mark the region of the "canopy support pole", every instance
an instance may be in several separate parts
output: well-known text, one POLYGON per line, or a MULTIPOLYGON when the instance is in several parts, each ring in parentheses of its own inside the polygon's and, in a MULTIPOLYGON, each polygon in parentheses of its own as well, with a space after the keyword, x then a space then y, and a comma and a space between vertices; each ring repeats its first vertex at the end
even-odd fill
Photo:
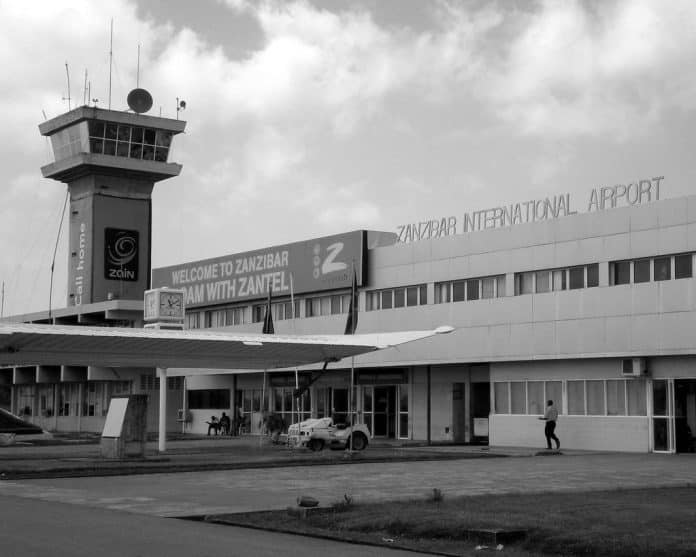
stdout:
POLYGON ((158 374, 160 379, 159 400, 159 414, 158 437, 158 451, 161 453, 166 451, 166 426, 167 404, 167 368, 157 368, 158 374))

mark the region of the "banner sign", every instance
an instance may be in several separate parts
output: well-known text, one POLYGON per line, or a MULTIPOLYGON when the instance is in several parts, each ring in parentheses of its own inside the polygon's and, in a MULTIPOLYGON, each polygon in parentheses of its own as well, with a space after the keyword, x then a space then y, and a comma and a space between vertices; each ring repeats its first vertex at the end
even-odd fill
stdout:
POLYGON ((295 294, 352 287, 352 266, 355 265, 358 283, 362 285, 365 251, 365 231, 355 231, 341 234, 232 255, 156 269, 152 270, 152 288, 166 286, 186 290, 186 307, 214 305, 249 299, 263 299, 271 288, 274 296, 290 296, 291 284, 295 294))
MULTIPOLYGON (((572 209, 571 197, 568 192, 541 199, 533 200, 465 213, 461 219, 452 216, 401 225, 397 226, 398 242, 404 243, 421 240, 435 239, 447 236, 557 218, 577 214, 577 210, 572 209)), ((660 200, 660 183, 665 177, 660 176, 649 179, 641 179, 631 183, 595 188, 591 191, 587 205, 587 212, 594 212, 617 207, 618 205, 629 206, 660 200)))

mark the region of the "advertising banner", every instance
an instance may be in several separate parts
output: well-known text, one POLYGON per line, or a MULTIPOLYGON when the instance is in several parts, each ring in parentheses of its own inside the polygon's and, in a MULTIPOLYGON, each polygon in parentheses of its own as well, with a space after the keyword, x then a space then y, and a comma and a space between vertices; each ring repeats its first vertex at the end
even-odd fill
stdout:
POLYGON ((155 269, 152 273, 152 288, 166 286, 186 290, 186 307, 214 305, 250 299, 263 299, 271 287, 274 296, 290 296, 292 284, 294 294, 351 287, 353 264, 358 278, 358 285, 362 284, 365 252, 364 247, 365 231, 352 232, 237 254, 155 269))
POLYGON ((128 230, 113 228, 105 228, 104 257, 104 277, 107 279, 129 281, 138 281, 138 262, 139 232, 136 230, 128 230))

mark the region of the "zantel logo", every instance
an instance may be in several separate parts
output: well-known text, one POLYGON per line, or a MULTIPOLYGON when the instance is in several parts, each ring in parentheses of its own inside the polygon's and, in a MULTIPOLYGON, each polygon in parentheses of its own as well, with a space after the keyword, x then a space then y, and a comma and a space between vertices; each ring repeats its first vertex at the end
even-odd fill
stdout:
POLYGON ((328 255, 322 260, 321 255, 321 247, 319 243, 315 244, 313 250, 314 254, 313 261, 314 268, 313 273, 314 278, 318 279, 321 275, 325 275, 331 273, 345 270, 349 267, 345 262, 335 261, 336 258, 344 248, 344 242, 335 242, 326 248, 328 255))
POLYGON ((113 280, 138 281, 138 246, 139 232, 134 230, 127 230, 111 228, 105 228, 105 270, 105 278, 113 280))

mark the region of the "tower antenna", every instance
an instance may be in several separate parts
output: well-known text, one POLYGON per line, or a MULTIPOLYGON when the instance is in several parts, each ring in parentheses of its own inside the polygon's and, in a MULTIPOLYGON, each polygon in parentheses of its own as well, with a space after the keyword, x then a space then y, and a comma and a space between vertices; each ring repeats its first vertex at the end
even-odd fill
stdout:
POLYGON ((87 84, 88 72, 86 67, 85 70, 84 80, 83 93, 83 105, 87 105, 88 93, 87 84))
POLYGON ((66 60, 65 64, 67 80, 67 98, 63 96, 63 100, 67 100, 68 102, 68 109, 71 110, 71 98, 70 87, 69 70, 68 63, 66 60))
POLYGON ((112 82, 112 72, 113 50, 113 18, 111 19, 110 34, 110 44, 109 59, 110 63, 109 70, 109 86, 108 105, 109 111, 111 108, 111 104, 112 82))
POLYGON ((139 78, 140 58, 140 44, 138 44, 137 55, 137 63, 136 82, 136 88, 140 87, 139 86, 139 78))
POLYGON ((61 217, 52 259, 50 270, 51 271, 50 276, 49 299, 48 317, 50 322, 52 314, 52 293, 54 270, 56 255, 61 234, 65 213, 67 203, 69 196, 69 188, 66 192, 66 196, 64 202, 62 210, 61 217))

